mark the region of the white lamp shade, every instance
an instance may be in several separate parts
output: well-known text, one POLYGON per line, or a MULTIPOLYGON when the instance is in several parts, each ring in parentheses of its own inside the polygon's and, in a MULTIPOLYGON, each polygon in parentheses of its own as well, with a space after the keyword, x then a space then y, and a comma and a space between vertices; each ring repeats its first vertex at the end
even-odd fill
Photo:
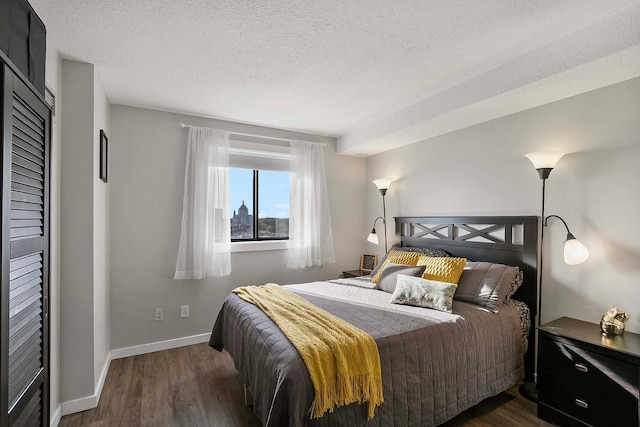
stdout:
POLYGON ((381 179, 377 179, 373 180, 373 184, 380 190, 387 190, 393 181, 393 180, 386 178, 379 178, 381 179))
POLYGON ((553 169, 559 160, 563 157, 565 153, 559 152, 532 152, 525 155, 532 163, 536 169, 553 169))
POLYGON ((588 259, 590 254, 584 245, 577 239, 573 238, 568 240, 564 244, 564 260, 566 264, 571 265, 575 265, 580 264, 588 259))
POLYGON ((377 234, 372 232, 373 233, 370 233, 367 239, 367 241, 376 245, 380 244, 378 239, 377 234))

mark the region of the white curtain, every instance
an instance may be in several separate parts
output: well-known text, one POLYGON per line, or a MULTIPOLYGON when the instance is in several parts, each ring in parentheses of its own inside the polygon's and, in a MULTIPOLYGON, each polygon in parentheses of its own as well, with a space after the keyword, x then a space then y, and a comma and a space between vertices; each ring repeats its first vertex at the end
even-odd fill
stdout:
POLYGON ((290 205, 289 236, 289 243, 287 267, 296 269, 319 265, 335 262, 326 179, 323 145, 301 141, 291 141, 290 205))
POLYGON ((188 140, 185 175, 181 237, 174 279, 201 279, 207 277, 220 277, 229 275, 231 271, 230 249, 231 251, 229 196, 229 132, 218 130, 191 126, 188 131, 188 140))

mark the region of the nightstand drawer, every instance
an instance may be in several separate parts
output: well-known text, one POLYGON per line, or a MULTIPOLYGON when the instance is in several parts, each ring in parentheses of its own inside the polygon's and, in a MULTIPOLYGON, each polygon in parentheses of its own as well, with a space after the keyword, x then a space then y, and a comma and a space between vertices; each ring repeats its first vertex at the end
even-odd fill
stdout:
MULTIPOLYGON (((539 375, 538 382, 539 404, 547 406, 576 418, 588 424, 598 426, 608 425, 625 426, 638 426, 638 406, 622 402, 607 395, 564 378, 545 373, 539 375)), ((545 409, 539 407, 539 413, 545 409)))
POLYGON ((588 388, 597 390, 601 393, 628 403, 637 405, 638 397, 638 378, 639 372, 638 367, 633 365, 556 340, 551 340, 543 332, 540 336, 539 351, 539 370, 542 376, 552 374, 560 378, 573 381, 579 384, 579 389, 588 388))

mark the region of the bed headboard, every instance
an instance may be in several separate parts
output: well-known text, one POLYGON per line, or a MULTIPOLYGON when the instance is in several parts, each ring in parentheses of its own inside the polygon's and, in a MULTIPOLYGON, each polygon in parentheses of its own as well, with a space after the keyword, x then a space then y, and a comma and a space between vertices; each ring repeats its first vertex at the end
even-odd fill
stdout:
POLYGON ((529 344, 525 359, 526 381, 533 381, 535 358, 534 354, 535 342, 535 316, 537 311, 538 239, 539 216, 427 216, 423 217, 395 217, 395 246, 428 247, 442 249, 455 256, 466 258, 471 261, 482 261, 517 266, 523 271, 523 284, 513 297, 526 303, 531 311, 531 329, 529 335, 529 344))

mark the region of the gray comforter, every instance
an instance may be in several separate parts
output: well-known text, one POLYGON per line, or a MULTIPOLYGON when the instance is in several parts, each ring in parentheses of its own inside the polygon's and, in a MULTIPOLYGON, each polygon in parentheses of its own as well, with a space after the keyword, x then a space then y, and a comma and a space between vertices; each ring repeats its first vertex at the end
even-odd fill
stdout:
POLYGON ((227 297, 213 329, 210 345, 220 351, 224 348, 229 352, 244 382, 252 390, 254 411, 264 426, 431 426, 441 424, 484 399, 502 392, 516 383, 524 376, 523 355, 525 351, 518 312, 511 303, 506 303, 496 315, 472 304, 454 301, 452 314, 421 308, 388 304, 390 294, 372 289, 371 282, 355 279, 344 279, 337 281, 292 285, 287 288, 371 335, 378 345, 381 361, 384 403, 376 409, 376 417, 367 423, 366 405, 353 404, 341 407, 319 419, 311 420, 307 414, 314 396, 313 388, 307 369, 297 352, 281 331, 260 309, 232 294, 227 297))

